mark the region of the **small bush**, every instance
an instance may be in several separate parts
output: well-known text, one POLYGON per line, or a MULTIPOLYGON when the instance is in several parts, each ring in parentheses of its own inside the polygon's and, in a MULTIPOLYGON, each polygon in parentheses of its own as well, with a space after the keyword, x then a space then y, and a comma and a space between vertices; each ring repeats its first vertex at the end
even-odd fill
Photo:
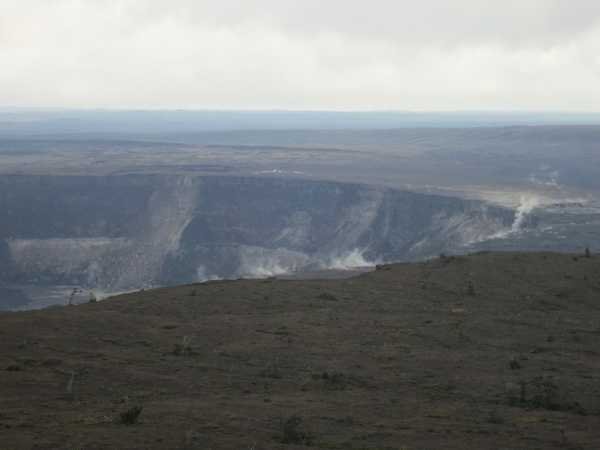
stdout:
POLYGON ((512 358, 510 361, 509 366, 511 370, 516 370, 521 369, 521 365, 517 360, 516 358, 512 358))
POLYGON ((331 390, 344 390, 348 384, 348 380, 346 376, 342 373, 338 372, 329 373, 325 371, 321 376, 324 382, 326 387, 331 390))
POLYGON ((138 420, 141 413, 143 409, 141 406, 134 406, 126 411, 121 413, 119 417, 120 417, 120 423, 127 425, 131 425, 136 424, 138 420))
POLYGON ((281 372, 279 368, 278 361, 276 361, 268 364, 260 373, 261 376, 266 378, 277 379, 281 379, 283 378, 283 374, 281 372))
POLYGON ((172 353, 178 356, 187 356, 192 354, 191 342, 191 338, 188 336, 184 336, 182 339, 181 343, 175 344, 175 347, 172 353))
POLYGON ((471 296, 475 296, 476 294, 476 293, 473 281, 471 280, 468 281, 467 290, 467 294, 471 296))
POLYGON ((302 430, 302 425, 303 421, 302 418, 296 415, 293 415, 281 423, 282 435, 281 442, 285 444, 289 444, 310 445, 311 441, 310 437, 307 433, 302 430))
POLYGON ((499 414, 497 410, 494 410, 489 413, 487 420, 488 423, 495 424, 504 424, 505 422, 504 418, 500 415, 499 414))
POLYGON ((439 256, 439 260, 442 264, 446 265, 451 263, 452 262, 456 259, 455 257, 451 255, 447 255, 446 253, 440 253, 439 256))
POLYGON ((520 395, 518 400, 515 398, 509 398, 509 404, 526 408, 537 409, 543 409, 553 411, 570 411, 577 414, 583 415, 587 414, 586 410, 576 401, 572 401, 564 396, 564 392, 560 392, 559 387, 556 385, 551 377, 537 377, 527 382, 520 380, 520 395))
POLYGON ((318 299, 328 301, 338 301, 338 298, 334 295, 330 293, 324 292, 326 293, 322 293, 317 296, 318 299))

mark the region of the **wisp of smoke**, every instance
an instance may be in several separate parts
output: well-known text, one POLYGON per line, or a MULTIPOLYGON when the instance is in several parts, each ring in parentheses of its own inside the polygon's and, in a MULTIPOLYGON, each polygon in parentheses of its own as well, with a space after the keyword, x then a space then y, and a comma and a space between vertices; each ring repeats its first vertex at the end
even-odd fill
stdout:
POLYGON ((364 256, 365 251, 357 248, 338 256, 332 257, 323 265, 325 269, 346 270, 361 267, 367 267, 374 266, 377 262, 368 261, 364 256))
POLYGON ((282 266, 276 262, 264 262, 261 264, 256 264, 253 268, 242 273, 243 276, 248 276, 252 278, 267 278, 286 274, 292 272, 293 270, 289 268, 282 266))
POLYGON ((530 214, 534 209, 543 204, 543 203, 539 197, 534 195, 524 195, 520 197, 520 203, 516 210, 515 217, 510 229, 501 231, 491 236, 490 239, 503 239, 513 234, 519 233, 522 229, 528 214, 530 214))
POLYGON ((522 230, 523 225, 528 214, 541 204, 540 199, 536 196, 521 196, 520 203, 516 211, 515 219, 512 225, 511 230, 512 233, 516 233, 522 230))

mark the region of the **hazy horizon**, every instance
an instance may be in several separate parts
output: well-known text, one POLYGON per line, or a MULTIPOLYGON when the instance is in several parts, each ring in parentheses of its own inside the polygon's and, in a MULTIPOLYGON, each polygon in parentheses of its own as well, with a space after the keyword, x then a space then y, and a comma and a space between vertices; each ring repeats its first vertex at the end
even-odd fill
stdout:
POLYGON ((220 110, 172 110, 162 109, 150 110, 104 109, 0 108, 0 137, 60 135, 65 136, 71 134, 79 135, 100 134, 107 137, 112 133, 131 136, 170 134, 176 133, 181 135, 193 133, 238 131, 249 130, 385 130, 415 128, 463 128, 527 126, 600 126, 600 113, 518 112, 474 112, 468 111, 454 112, 350 111, 220 110))

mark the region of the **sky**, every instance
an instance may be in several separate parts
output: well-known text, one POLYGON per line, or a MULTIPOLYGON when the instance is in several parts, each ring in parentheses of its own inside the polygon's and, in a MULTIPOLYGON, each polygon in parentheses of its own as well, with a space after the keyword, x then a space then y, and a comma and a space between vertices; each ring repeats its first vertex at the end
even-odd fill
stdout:
POLYGON ((0 0, 0 107, 40 107, 141 109, 361 110, 440 111, 559 111, 600 112, 600 0, 219 0, 0 0))

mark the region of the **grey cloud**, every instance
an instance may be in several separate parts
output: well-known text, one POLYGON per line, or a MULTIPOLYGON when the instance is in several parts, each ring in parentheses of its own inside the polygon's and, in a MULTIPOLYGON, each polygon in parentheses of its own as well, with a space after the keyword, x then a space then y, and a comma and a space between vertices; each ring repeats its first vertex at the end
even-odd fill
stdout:
POLYGON ((213 1, 111 0, 0 0, 0 59, 5 70, 0 71, 0 105, 138 107, 352 109, 540 109, 595 110, 600 102, 600 2, 589 0, 510 0, 500 1, 464 0, 369 0, 301 0, 213 1))
POLYGON ((154 0, 150 2, 134 3, 130 10, 150 14, 159 19, 169 15, 188 22, 212 26, 235 26, 241 24, 259 24, 273 27, 294 33, 308 34, 318 32, 328 32, 379 39, 388 39, 413 42, 438 42, 451 43, 491 41, 503 43, 538 45, 549 45, 563 41, 598 26, 600 18, 600 2, 593 0, 508 0, 501 1, 463 0, 372 0, 368 1, 336 0, 266 0, 258 1, 222 0, 218 2, 202 0, 198 1, 183 0, 167 7, 164 1, 154 0))

